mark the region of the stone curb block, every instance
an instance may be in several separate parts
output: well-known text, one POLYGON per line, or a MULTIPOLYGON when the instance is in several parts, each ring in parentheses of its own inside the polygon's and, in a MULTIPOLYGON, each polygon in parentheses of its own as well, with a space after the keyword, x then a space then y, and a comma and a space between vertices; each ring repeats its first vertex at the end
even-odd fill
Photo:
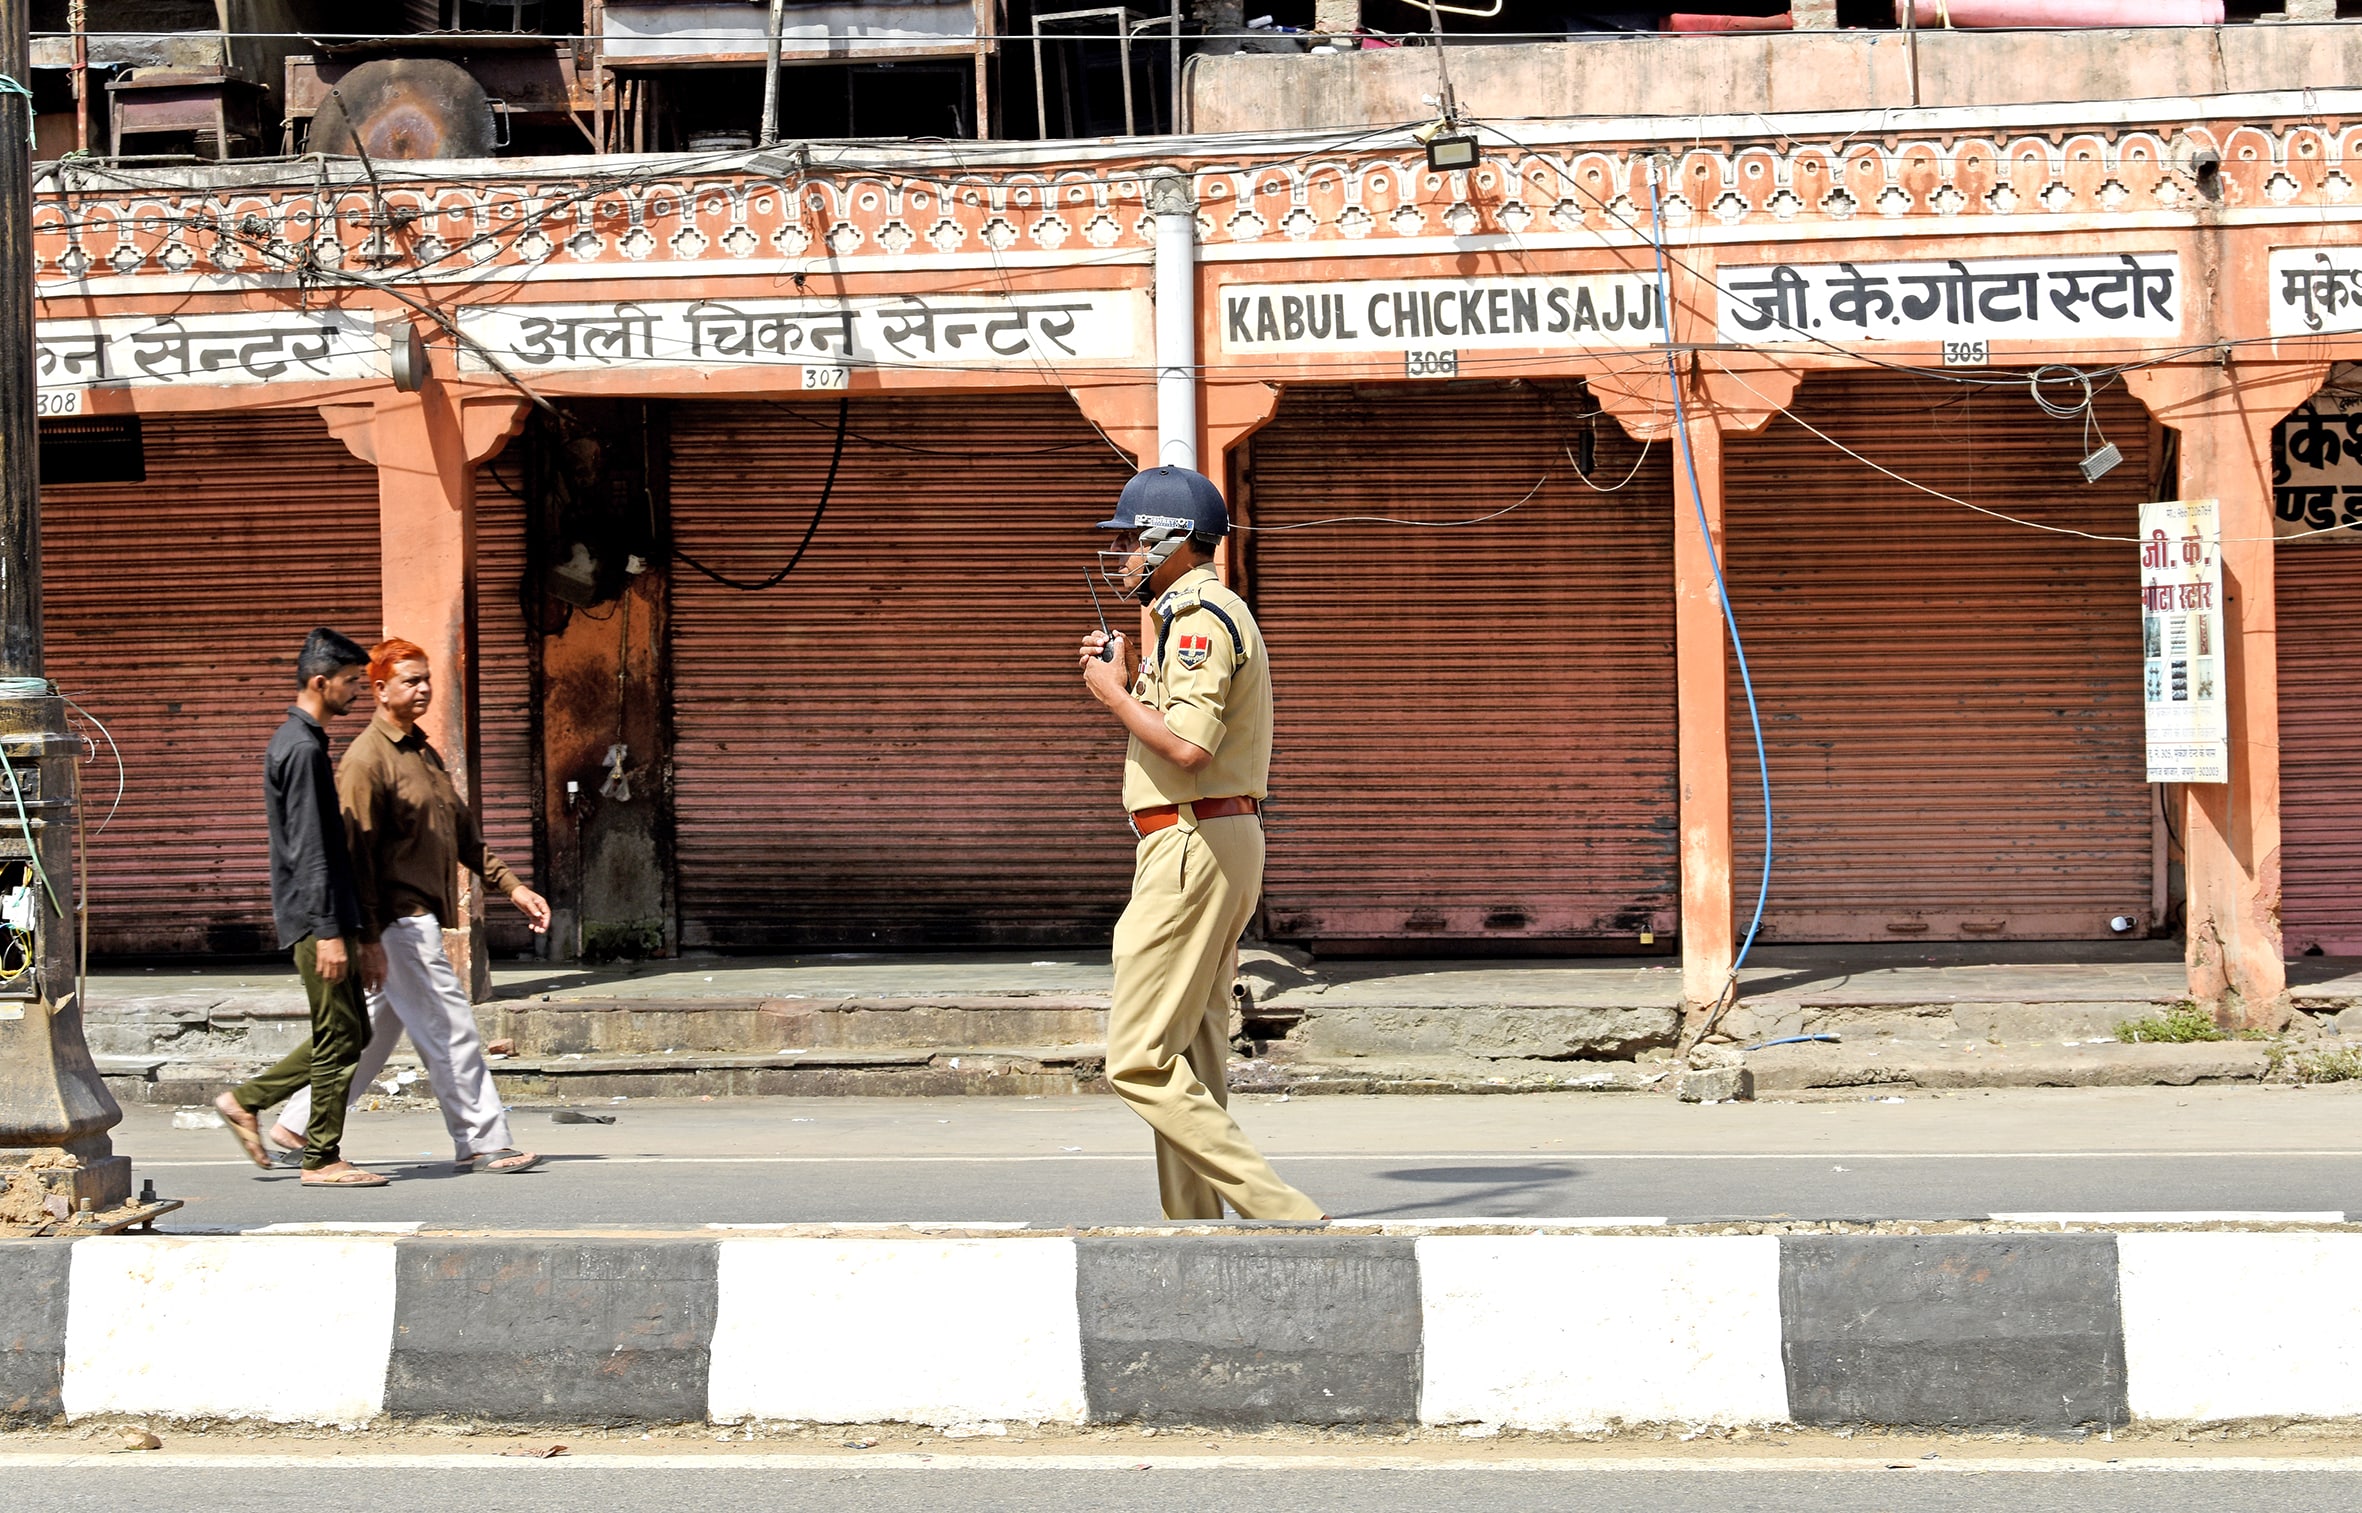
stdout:
POLYGON ((1847 1424, 2063 1432, 2133 1423, 2362 1418, 2362 1233, 2135 1233, 1905 1236, 1554 1235, 1385 1237, 1326 1234, 826 1238, 806 1236, 345 1237, 314 1235, 0 1240, 0 1421, 102 1416, 350 1425, 448 1416, 490 1422, 1108 1422, 1389 1427, 1472 1423, 1543 1431, 1642 1425, 1847 1424))

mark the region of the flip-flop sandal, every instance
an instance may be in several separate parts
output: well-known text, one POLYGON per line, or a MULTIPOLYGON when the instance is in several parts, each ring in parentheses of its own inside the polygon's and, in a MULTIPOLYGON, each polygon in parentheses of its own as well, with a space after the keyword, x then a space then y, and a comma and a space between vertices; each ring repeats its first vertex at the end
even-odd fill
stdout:
POLYGON ((325 1176, 315 1172, 306 1172, 300 1180, 300 1185, 328 1187, 377 1187, 389 1185, 391 1179, 383 1175, 356 1168, 348 1171, 325 1176))
POLYGON ((532 1169, 541 1163, 542 1157, 536 1153, 527 1153, 511 1147, 492 1152, 479 1152, 456 1162, 454 1169, 459 1174, 482 1172, 505 1175, 521 1173, 532 1169))
POLYGON ((262 1142, 259 1123, 251 1113, 245 1113, 245 1123, 241 1123, 228 1112, 220 1109, 217 1103, 216 1111, 250 1160, 260 1168, 271 1169, 272 1161, 262 1142))

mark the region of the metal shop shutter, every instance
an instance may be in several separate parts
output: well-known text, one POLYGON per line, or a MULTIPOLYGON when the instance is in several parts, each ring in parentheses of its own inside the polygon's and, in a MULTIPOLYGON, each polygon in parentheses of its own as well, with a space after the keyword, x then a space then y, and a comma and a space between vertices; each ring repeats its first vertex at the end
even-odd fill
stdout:
MULTIPOLYGON (((480 465, 476 482, 476 649, 473 680, 476 705, 476 748, 471 766, 472 798, 488 847, 537 889, 546 892, 549 884, 537 871, 536 818, 538 799, 535 757, 538 700, 534 696, 533 636, 526 615, 523 579, 528 568, 526 503, 502 481, 522 475, 522 459, 511 457, 480 465)), ((486 894, 483 907, 491 949, 501 955, 530 954, 535 940, 523 916, 496 895, 486 894)))
MULTIPOLYGON (((1759 436, 1733 438, 1726 448, 1726 566, 1764 717, 1778 842, 1764 937, 1789 940, 2109 938, 2114 915, 2150 923, 2153 794, 2146 784, 2134 546, 2011 525, 1922 494, 1848 457, 1784 416, 1759 436)), ((2044 416, 2021 386, 1976 388, 1889 374, 1811 374, 1793 407, 1812 426, 1911 480, 2019 517, 2114 538, 2132 538, 2149 480, 2149 420, 2119 385, 2100 393, 2097 421, 2125 461, 2094 485, 2082 481, 2083 424, 2044 416)), ((1763 831, 1755 755, 1735 666, 1730 677, 1735 907, 1742 930, 1753 907, 1763 831)))
POLYGON ((2362 549, 2337 537, 2285 543, 2275 551, 2280 735, 2282 918, 2287 951, 2298 954, 2317 948, 2329 955, 2362 954, 2362 758, 2362 618, 2354 609, 2354 592, 2362 586, 2362 549))
MULTIPOLYGON (((674 564, 675 791, 682 944, 690 947, 1103 941, 1128 894, 1133 841, 1120 809, 1121 730, 1080 688, 1073 647, 1094 621, 1083 577, 1100 542, 1093 532, 1132 470, 1063 394, 856 398, 836 491, 795 575, 767 592, 737 592, 674 564)), ((673 410, 671 503, 680 548, 729 577, 760 580, 784 565, 803 536, 828 468, 838 406, 827 402, 682 404, 673 410)), ((1137 617, 1110 602, 1110 620, 1127 629, 1137 617)))
MULTIPOLYGON (((94 953, 266 952, 274 950, 261 756, 295 695, 294 660, 307 630, 326 623, 367 644, 380 628, 377 469, 353 457, 311 409, 145 417, 146 482, 45 487, 42 492, 46 646, 50 676, 113 731, 128 772, 121 808, 98 834, 116 785, 105 750, 83 773, 90 816, 90 938, 94 953)), ((338 755, 366 717, 360 708, 330 729, 338 755)))
POLYGON ((1271 936, 1350 950, 1355 944, 1622 941, 1675 929, 1678 883, 1670 470, 1662 446, 1646 456, 1604 415, 1596 421, 1595 480, 1623 489, 1596 493, 1577 478, 1571 453, 1589 422, 1580 390, 1505 384, 1466 389, 1291 390, 1271 424, 1252 438, 1245 506, 1252 601, 1270 644, 1278 713, 1265 910, 1271 936), (1451 529, 1360 523, 1286 529, 1340 515, 1457 522, 1515 506, 1540 484, 1527 503, 1496 520, 1451 529))

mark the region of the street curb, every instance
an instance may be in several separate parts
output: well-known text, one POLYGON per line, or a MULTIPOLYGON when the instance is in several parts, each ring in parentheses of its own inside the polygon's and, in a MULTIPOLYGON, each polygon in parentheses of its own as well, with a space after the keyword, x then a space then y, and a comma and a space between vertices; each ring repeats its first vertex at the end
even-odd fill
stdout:
POLYGON ((1237 1235, 806 1236, 129 1236, 0 1242, 0 1416, 19 1423, 112 1416, 348 1425, 455 1418, 484 1422, 1124 1422, 1361 1427, 1473 1424, 1536 1431, 1789 1423, 2070 1433, 2152 1423, 2350 1419, 2362 1414, 2362 1300, 2347 1283, 2362 1260, 2362 1235, 2312 1232, 1947 1235, 1446 1235, 1411 1238, 1275 1231, 1237 1235))

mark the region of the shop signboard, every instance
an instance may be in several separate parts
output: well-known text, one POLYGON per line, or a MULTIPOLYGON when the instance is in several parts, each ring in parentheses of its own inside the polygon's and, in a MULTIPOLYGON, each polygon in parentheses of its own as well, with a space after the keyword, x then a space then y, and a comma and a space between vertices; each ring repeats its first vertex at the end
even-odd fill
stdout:
MULTIPOLYGON (((1145 357, 1146 300, 1132 291, 1054 291, 1016 295, 899 296, 838 299, 799 297, 472 306, 459 312, 460 329, 506 366, 520 372, 580 371, 656 367, 804 367, 823 376, 805 387, 842 387, 842 369, 1012 367, 1050 375, 1062 364, 1122 361, 1145 357)), ((475 374, 490 370, 480 352, 462 345, 460 367, 475 374)))
POLYGON ((1666 340, 1655 273, 1646 271, 1568 275, 1369 280, 1323 283, 1226 285, 1218 291, 1215 323, 1219 350, 1232 359, 1269 355, 1411 353, 1409 376, 1457 376, 1454 354, 1485 350, 1579 350, 1646 347, 1666 340))
POLYGON ((2277 338, 2362 331, 2362 247, 2308 248, 2273 248, 2267 261, 2269 332, 2277 338))
POLYGON ((2342 397, 2325 391, 2275 425, 2270 450, 2276 537, 2308 537, 2328 541, 2362 540, 2362 402, 2350 407, 2342 397))
POLYGON ((2141 507, 2139 537, 2147 776, 2150 783, 2222 783, 2228 781, 2228 733, 2224 675, 2219 509, 2215 499, 2149 501, 2141 507))
POLYGON ((238 385, 382 378, 388 373, 387 341, 376 329, 377 313, 317 310, 39 321, 36 325, 36 374, 41 414, 79 414, 81 396, 92 389, 238 385))
POLYGON ((1840 345, 1890 341, 1930 342, 1971 352, 1992 341, 2162 338, 2180 334, 2182 285, 2178 254, 2168 253, 2121 254, 1889 263, 1726 265, 1719 269, 1718 333, 1725 342, 1750 345, 1820 341, 1840 345))

